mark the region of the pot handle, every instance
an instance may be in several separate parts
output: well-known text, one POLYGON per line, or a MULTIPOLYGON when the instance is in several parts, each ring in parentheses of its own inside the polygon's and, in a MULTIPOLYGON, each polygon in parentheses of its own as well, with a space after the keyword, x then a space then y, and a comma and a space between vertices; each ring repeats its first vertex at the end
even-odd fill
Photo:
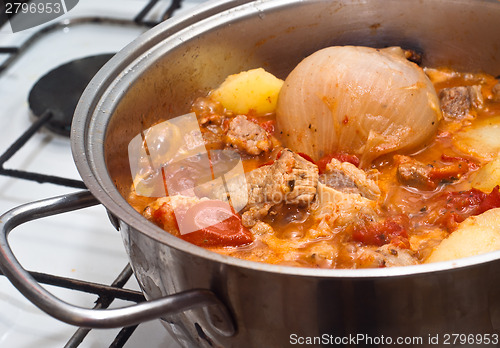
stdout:
POLYGON ((126 307, 111 309, 91 309, 74 306, 56 297, 43 288, 20 264, 14 255, 8 242, 8 235, 16 227, 26 222, 44 217, 84 208, 99 204, 98 200, 88 191, 79 192, 29 203, 10 210, 0 217, 0 267, 4 274, 21 293, 35 305, 48 314, 64 322, 81 327, 92 328, 115 328, 135 325, 145 321, 155 319, 191 309, 202 307, 209 323, 216 332, 227 337, 235 335, 235 327, 226 306, 220 301, 212 291, 205 289, 194 289, 126 307))

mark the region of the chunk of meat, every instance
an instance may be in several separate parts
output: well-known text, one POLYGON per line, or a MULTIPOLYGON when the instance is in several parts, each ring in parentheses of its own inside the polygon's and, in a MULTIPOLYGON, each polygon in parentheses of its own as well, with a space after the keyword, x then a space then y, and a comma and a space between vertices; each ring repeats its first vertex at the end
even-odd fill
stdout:
POLYGON ((282 203, 305 206, 311 203, 315 198, 318 179, 318 169, 316 165, 306 160, 297 154, 288 149, 284 149, 278 159, 271 166, 265 166, 251 172, 247 178, 250 187, 249 194, 249 204, 262 203, 270 203, 274 205, 282 203))
POLYGON ((329 162, 325 166, 323 174, 319 177, 318 192, 318 207, 315 211, 315 219, 325 222, 332 228, 341 226, 356 225, 365 220, 371 220, 377 218, 377 206, 376 201, 380 196, 381 192, 379 187, 376 182, 369 177, 368 173, 363 170, 358 168, 355 164, 335 158, 330 158, 329 162))
POLYGON ((361 245, 357 243, 345 243, 340 249, 338 254, 337 261, 345 267, 354 268, 377 268, 414 265, 419 264, 417 254, 411 250, 400 248, 391 244, 387 244, 380 247, 361 245))
POLYGON ((366 198, 371 200, 375 200, 379 198, 381 193, 380 189, 376 182, 368 177, 368 174, 363 170, 348 162, 342 162, 335 158, 332 158, 326 166, 325 172, 320 177, 320 182, 343 193, 357 193, 366 198))
POLYGON ((473 86, 462 86, 442 89, 439 95, 441 109, 445 115, 450 119, 461 119, 467 115, 473 107, 478 108, 483 105, 483 99, 480 85, 475 85, 473 86))
POLYGON ((328 241, 322 241, 316 243, 312 246, 308 248, 306 257, 311 264, 316 267, 323 268, 333 268, 338 254, 338 246, 336 243, 332 243, 328 241))
POLYGON ((247 117, 243 115, 238 115, 229 122, 228 128, 225 139, 228 146, 238 149, 241 152, 251 155, 257 155, 270 150, 272 146, 272 142, 265 129, 253 122, 247 119, 247 117))
POLYGON ((255 235, 270 235, 274 234, 274 231, 272 227, 268 224, 264 222, 260 221, 259 221, 251 228, 251 232, 255 235))
POLYGON ((245 227, 250 228, 254 226, 264 218, 267 216, 272 205, 268 203, 257 203, 259 204, 249 205, 248 207, 242 215, 242 222, 245 227))
POLYGON ((473 107, 477 109, 482 107, 484 103, 481 87, 480 85, 475 85, 473 86, 468 86, 469 95, 471 100, 472 106, 473 107))
POLYGON ((359 256, 364 262, 364 267, 388 267, 403 266, 416 265, 419 263, 415 253, 408 249, 403 249, 391 244, 386 244, 374 250, 371 248, 362 248, 359 256))
POLYGON ((292 204, 304 207, 309 205, 315 200, 318 181, 318 169, 316 165, 310 162, 288 149, 284 149, 279 157, 273 164, 261 167, 252 171, 247 174, 248 198, 248 204, 242 217, 244 226, 250 227, 267 215, 271 207, 280 204, 292 204))
POLYGON ((397 155, 394 157, 397 165, 397 177, 400 183, 404 185, 414 187, 423 190, 432 190, 437 187, 437 183, 430 179, 430 174, 432 167, 414 159, 407 156, 397 155))
POLYGON ((318 187, 318 206, 314 212, 315 219, 328 224, 332 228, 343 226, 360 224, 365 220, 371 220, 377 218, 377 206, 376 201, 363 197, 358 193, 344 193, 327 186, 319 182, 318 187))
POLYGON ((432 165, 426 164, 407 156, 398 155, 394 156, 395 162, 397 166, 397 175, 399 182, 404 185, 414 187, 423 190, 433 190, 437 187, 439 183, 457 180, 470 170, 478 168, 476 164, 464 158, 447 156, 443 154, 441 158, 443 165, 436 167, 432 165))
POLYGON ((197 98, 193 104, 192 109, 196 114, 198 118, 200 125, 205 126, 210 124, 221 125, 223 120, 224 109, 221 103, 207 98, 197 98))

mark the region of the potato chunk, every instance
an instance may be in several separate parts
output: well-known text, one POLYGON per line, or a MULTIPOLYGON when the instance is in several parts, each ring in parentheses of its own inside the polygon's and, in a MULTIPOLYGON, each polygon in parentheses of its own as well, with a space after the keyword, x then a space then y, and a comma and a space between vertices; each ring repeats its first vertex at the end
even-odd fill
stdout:
POLYGON ((500 184, 500 158, 498 158, 487 164, 477 171, 473 178, 471 183, 473 188, 475 188, 487 193, 492 192, 493 188, 500 184))
POLYGON ((261 68, 251 70, 228 76, 224 82, 215 90, 211 94, 212 99, 218 101, 226 108, 238 114, 247 114, 252 111, 259 115, 275 112, 278 94, 284 82, 261 68))
POLYGON ((487 119, 481 120, 459 132, 453 137, 454 144, 462 151, 478 158, 486 160, 491 160, 497 157, 500 152, 500 116, 496 116, 487 119))
POLYGON ((460 224, 457 230, 452 233, 449 237, 441 242, 433 251, 426 261, 426 263, 450 260, 481 254, 496 250, 500 250, 500 208, 495 208, 476 216, 471 216, 460 224))

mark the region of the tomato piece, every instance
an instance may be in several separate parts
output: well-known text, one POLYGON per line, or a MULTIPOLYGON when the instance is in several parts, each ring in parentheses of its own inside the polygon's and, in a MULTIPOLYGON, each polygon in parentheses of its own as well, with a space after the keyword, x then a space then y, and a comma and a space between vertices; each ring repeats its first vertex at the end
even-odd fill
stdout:
POLYGON ((439 197, 438 202, 444 202, 444 208, 440 210, 440 215, 436 222, 437 223, 447 228, 450 232, 456 228, 459 223, 463 221, 468 217, 474 215, 476 209, 485 198, 486 194, 479 190, 475 189, 472 189, 467 191, 449 192, 439 197))
POLYGON ((275 132, 275 127, 276 121, 274 120, 269 120, 267 121, 262 122, 259 124, 268 134, 273 135, 275 132))
POLYGON ((441 157, 441 161, 451 163, 439 168, 432 168, 429 173, 429 178, 434 181, 440 181, 456 179, 460 178, 464 174, 468 172, 469 170, 473 170, 478 168, 477 164, 465 158, 446 155, 444 153, 441 157))
POLYGON ((260 121, 262 118, 253 117, 249 115, 247 115, 247 119, 252 122, 258 125, 266 131, 269 135, 273 135, 275 133, 275 129, 276 121, 274 120, 260 121))
POLYGON ((371 223, 355 229, 352 234, 353 240, 369 245, 381 246, 389 243, 402 248, 408 248, 410 247, 407 230, 407 219, 403 216, 392 216, 381 222, 371 223))
POLYGON ((338 153, 333 155, 336 159, 342 162, 348 162, 356 166, 357 167, 359 167, 360 161, 358 157, 354 155, 352 155, 345 153, 338 153))
POLYGON ((322 174, 324 173, 326 169, 326 165, 330 162, 333 157, 334 159, 333 155, 327 155, 318 160, 316 163, 318 167, 319 173, 322 174))
POLYGON ((226 117, 223 121, 222 125, 222 129, 224 133, 227 133, 229 129, 229 125, 231 121, 231 119, 227 118, 226 117))
POLYGON ((176 213, 178 223, 181 234, 181 238, 191 243, 199 246, 210 247, 238 246, 248 244, 253 241, 253 235, 247 228, 243 226, 239 215, 235 213, 229 204, 221 201, 210 200, 208 201, 203 201, 189 208, 180 216, 176 213))
POLYGON ((456 179, 460 178, 461 176, 469 171, 469 167, 467 162, 456 162, 446 166, 439 168, 432 168, 429 173, 429 179, 433 181, 440 181, 456 179))
POLYGON ((470 170, 479 168, 479 165, 474 162, 470 159, 469 159, 462 157, 454 156, 450 156, 442 153, 441 158, 444 162, 466 162, 470 170))
POLYGON ((312 158, 308 155, 304 153, 298 152, 300 153, 296 153, 300 156, 306 160, 314 164, 316 164, 312 158))
POLYGON ((477 208, 475 212, 475 216, 491 209, 500 207, 500 186, 496 185, 498 186, 494 187, 490 194, 484 197, 483 201, 481 203, 477 208))
POLYGON ((358 157, 356 156, 341 152, 342 153, 335 153, 327 155, 318 160, 316 163, 319 169, 319 173, 322 174, 324 173, 326 169, 326 165, 334 158, 342 162, 348 162, 356 166, 357 167, 359 167, 360 161, 358 157))
POLYGON ((170 204, 165 202, 160 205, 157 209, 153 210, 151 217, 151 221, 162 228, 167 231, 174 231, 178 230, 178 225, 176 217, 176 213, 183 214, 180 210, 184 208, 182 205, 174 214, 174 210, 170 204))
POLYGON ((269 160, 263 163, 258 166, 259 168, 264 166, 271 165, 275 162, 275 160, 271 160, 273 159, 269 160))
POLYGON ((281 150, 277 153, 276 157, 276 161, 277 160, 281 157, 282 153, 283 150, 281 150))
POLYGON ((451 232, 463 221, 470 216, 478 215, 488 210, 500 207, 500 197, 499 186, 497 186, 488 194, 476 189, 472 189, 467 191, 450 192, 440 195, 435 199, 438 206, 445 206, 441 210, 436 223, 441 225, 451 232))

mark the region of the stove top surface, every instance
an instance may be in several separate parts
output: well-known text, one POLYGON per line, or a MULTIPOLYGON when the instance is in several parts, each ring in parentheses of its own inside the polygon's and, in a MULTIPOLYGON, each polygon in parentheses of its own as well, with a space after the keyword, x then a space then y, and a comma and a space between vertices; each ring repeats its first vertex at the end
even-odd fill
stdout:
MULTIPOLYGON (((61 25, 39 37, 22 52, 0 75, 0 115, 3 125, 0 129, 0 152, 4 153, 33 123, 34 116, 28 103, 28 95, 38 80, 52 69, 76 59, 118 51, 146 30, 148 26, 128 24, 120 25, 112 23, 84 23, 73 25, 64 25, 64 20, 94 16, 131 20, 146 6, 148 0, 81 0, 71 11, 49 23, 45 27, 57 22, 61 25)), ((16 255, 23 266, 28 270, 110 285, 129 262, 119 234, 110 223, 104 207, 97 206, 35 221, 18 227, 9 240, 16 255)), ((23 297, 5 277, 0 276, 0 346, 16 348, 27 347, 104 347, 111 346, 120 329, 93 329, 78 346, 69 342, 77 328, 61 322, 42 312, 23 297)), ((4 168, 59 176, 77 181, 81 180, 72 159, 69 138, 42 129, 34 134, 20 150, 5 163, 4 168)), ((24 203, 77 191, 77 188, 37 182, 0 175, 0 210, 1 214, 24 203)), ((148 348, 161 347, 180 347, 157 320, 139 325, 123 347, 137 347, 146 344, 148 348)), ((15 33, 7 23, 0 29, 0 47, 20 47, 45 25, 15 33)), ((51 292, 70 303, 92 309, 97 296, 52 286, 46 286, 51 292)), ((169 1, 159 1, 148 14, 148 18, 159 18, 173 4, 169 1)), ((203 1, 185 0, 174 14, 188 10, 203 1)), ((126 283, 125 288, 139 290, 137 283, 133 277, 126 283)), ((119 307, 132 304, 126 301, 116 300, 111 307, 119 307)), ((9 59, 9 54, 0 54, 0 65, 9 59)))

